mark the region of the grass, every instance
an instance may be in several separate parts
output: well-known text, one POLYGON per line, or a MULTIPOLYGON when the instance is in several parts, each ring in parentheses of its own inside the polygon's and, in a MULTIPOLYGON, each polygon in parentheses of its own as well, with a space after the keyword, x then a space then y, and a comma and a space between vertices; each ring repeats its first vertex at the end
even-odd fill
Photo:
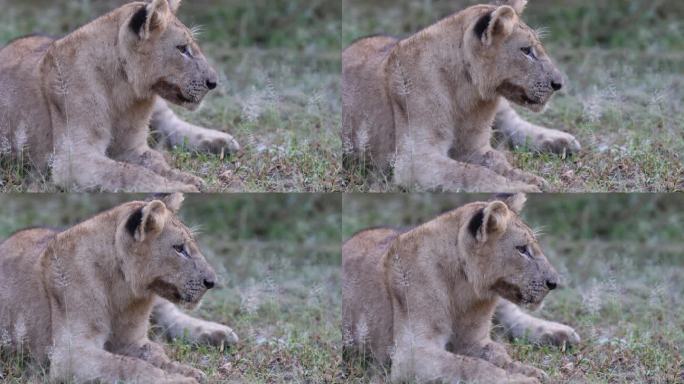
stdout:
MULTIPOLYGON (((531 195, 522 216, 533 227, 542 227, 541 245, 547 256, 563 277, 565 287, 548 295, 544 307, 535 315, 572 325, 583 339, 576 348, 565 350, 550 347, 536 348, 522 341, 505 342, 512 357, 543 369, 551 376, 550 383, 684 383, 684 249, 681 234, 684 230, 684 197, 676 194, 587 194, 565 195, 531 195)), ((385 225, 398 226, 413 226, 428 220, 440 213, 468 202, 489 198, 481 195, 416 194, 412 195, 353 195, 344 195, 342 226, 344 240, 362 228, 385 225)), ((372 379, 359 363, 351 368, 347 383, 365 383, 372 379)), ((376 378, 374 382, 388 382, 384 377, 376 378)))
MULTIPOLYGON (((187 25, 201 25, 200 44, 205 54, 219 73, 221 79, 219 88, 208 95, 201 110, 194 113, 176 109, 182 117, 196 124, 228 132, 233 135, 243 148, 242 155, 225 158, 215 155, 193 154, 183 148, 172 149, 168 154, 170 164, 200 176, 206 181, 208 192, 262 192, 275 191, 324 192, 341 190, 340 161, 341 153, 339 92, 341 3, 335 0, 274 2, 263 0, 250 1, 221 0, 184 2, 178 16, 187 25)), ((36 32, 60 36, 127 1, 109 0, 54 1, 32 0, 6 4, 0 14, 0 46, 14 38, 36 32)), ((0 164, 0 187, 5 192, 55 191, 48 175, 35 175, 22 159, 5 157, 0 164)))
MULTIPOLYGON (((338 374, 340 329, 340 283, 340 222, 341 200, 339 195, 252 195, 219 195, 188 196, 180 215, 188 225, 201 225, 199 242, 206 257, 220 275, 221 286, 207 293, 202 306, 193 315, 230 325, 241 339, 238 346, 223 350, 211 347, 193 348, 181 340, 165 345, 169 356, 204 371, 209 377, 208 383, 319 383, 332 382, 338 374)), ((134 196, 116 195, 73 195, 6 195, 1 197, 0 238, 4 239, 15 230, 34 225, 68 226, 121 202, 133 200, 134 196)), ((45 370, 22 355, 0 354, 0 382, 14 384, 47 382, 45 370)))
MULTIPOLYGON (((549 54, 566 76, 567 87, 557 95, 544 113, 537 115, 520 110, 526 119, 544 126, 564 130, 576 136, 584 149, 570 159, 552 155, 534 156, 522 147, 511 151, 509 158, 514 165, 543 177, 549 181, 551 192, 671 191, 684 189, 684 164, 681 155, 684 151, 684 111, 681 107, 684 100, 684 4, 677 2, 638 0, 626 2, 577 0, 571 3, 555 0, 534 0, 529 2, 523 18, 531 27, 545 27, 548 33, 543 42, 549 54)), ((450 14, 478 1, 417 0, 385 1, 343 0, 343 47, 362 36, 379 33, 401 36, 407 36, 450 14)), ((382 178, 369 181, 361 170, 353 168, 345 172, 346 191, 396 191, 395 187, 382 178)), ((494 145, 505 150, 501 142, 494 145)))

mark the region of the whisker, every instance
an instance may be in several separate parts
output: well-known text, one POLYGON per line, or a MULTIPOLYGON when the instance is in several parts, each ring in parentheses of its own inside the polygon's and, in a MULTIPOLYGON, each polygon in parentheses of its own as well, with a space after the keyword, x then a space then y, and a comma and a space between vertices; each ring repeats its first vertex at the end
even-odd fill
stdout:
POLYGON ((543 27, 539 27, 534 30, 536 35, 539 40, 542 40, 546 38, 550 35, 550 30, 548 27, 542 26, 543 27))
POLYGON ((546 233, 544 232, 546 228, 545 226, 538 226, 540 227, 533 228, 532 231, 534 237, 537 238, 538 238, 544 235, 546 233))
POLYGON ((194 225, 188 228, 190 233, 193 237, 200 235, 201 234, 203 230, 202 225, 194 225))
POLYGON ((200 25, 195 25, 190 28, 190 33, 193 38, 194 39, 198 38, 205 30, 204 26, 200 25))

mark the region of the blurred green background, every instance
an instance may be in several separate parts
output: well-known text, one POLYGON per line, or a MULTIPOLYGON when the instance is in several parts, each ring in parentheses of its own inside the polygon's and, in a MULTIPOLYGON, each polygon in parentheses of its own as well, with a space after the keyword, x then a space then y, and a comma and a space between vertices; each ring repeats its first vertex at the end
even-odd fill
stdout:
MULTIPOLYGON (((684 216, 684 194, 544 194, 530 196, 521 217, 533 228, 541 229, 540 241, 546 255, 563 277, 564 287, 548 295, 544 307, 535 315, 572 325, 582 337, 582 343, 576 348, 561 352, 555 348, 535 348, 522 342, 514 342, 508 350, 514 357, 543 369, 550 374, 552 383, 677 383, 684 379, 684 216)), ((359 230, 374 226, 409 227, 428 221, 441 213, 472 201, 489 200, 490 195, 446 194, 381 195, 365 194, 343 195, 343 236, 345 240, 359 230)), ((350 378, 351 382, 367 382, 366 372, 359 368, 350 378)))
MULTIPOLYGON (((533 28, 544 31, 542 41, 549 55, 566 77, 565 86, 541 115, 517 108, 528 120, 552 128, 564 130, 576 136, 584 149, 570 159, 549 155, 534 156, 523 148, 516 148, 511 159, 513 164, 548 179, 552 192, 671 191, 684 189, 684 163, 681 156, 684 151, 684 102, 684 2, 677 0, 530 0, 521 19, 533 28)), ((467 6, 491 1, 461 0, 343 0, 343 47, 348 46, 354 39, 373 34, 383 34, 406 37, 467 6)), ((348 176, 353 191, 380 191, 393 190, 390 185, 369 183, 354 173, 348 176)))
MULTIPOLYGON (((225 131, 233 135, 245 150, 241 156, 225 159, 207 155, 192 156, 181 147, 172 152, 172 163, 203 178, 212 192, 235 191, 241 192, 288 191, 322 192, 340 190, 338 155, 341 151, 339 90, 342 5, 339 0, 211 0, 187 0, 182 2, 177 17, 188 26, 200 26, 198 41, 209 61, 219 72, 221 81, 218 89, 209 93, 201 109, 194 113, 176 109, 185 119, 200 125, 225 131)), ((15 38, 33 33, 62 36, 129 1, 121 0, 0 0, 0 47, 15 38)), ((0 187, 7 191, 53 191, 49 185, 36 185, 28 182, 22 164, 3 164, 0 176, 0 187)))
MULTIPOLYGON (((523 15, 524 21, 531 26, 549 28, 550 36, 546 43, 564 45, 569 48, 618 48, 638 50, 653 53, 673 53, 684 48, 684 41, 680 38, 684 32, 684 3, 677 0, 576 0, 571 1, 557 0, 530 0, 523 15)), ((361 29, 365 32, 394 34, 399 36, 414 32, 448 15, 472 5, 491 2, 472 0, 401 0, 397 1, 385 0, 342 0, 344 13, 344 46, 357 37, 355 29, 361 29), (373 17, 359 18, 364 12, 373 17)))
MULTIPOLYGON (((281 48, 316 51, 325 50, 334 50, 339 48, 339 29, 341 14, 341 5, 339 1, 325 0, 306 1, 302 0, 282 1, 254 0, 250 1, 236 0, 186 0, 182 2, 178 17, 188 25, 203 25, 202 42, 217 42, 236 48, 244 47, 281 48)), ((30 32, 50 33, 56 36, 64 35, 96 17, 132 1, 120 0, 1 0, 0 4, 3 8, 3 17, 6 21, 1 28, 0 41, 6 41, 16 37, 17 32, 30 32)))
MULTIPOLYGON (((205 347, 194 349, 182 341, 173 342, 167 349, 170 356, 201 369, 209 375, 209 383, 232 383, 331 382, 338 373, 340 329, 340 231, 341 197, 335 194, 263 194, 255 195, 233 194, 229 195, 188 195, 180 214, 186 225, 199 229, 198 242, 203 252, 219 275, 220 287, 207 293, 201 307, 193 315, 227 324, 233 328, 241 340, 238 346, 224 351, 205 347)), ((120 203, 147 197, 128 195, 73 195, 0 195, 0 239, 4 239, 16 230, 32 226, 68 227, 120 203)), ((5 383, 37 383, 48 382, 42 371, 25 359, 0 354, 0 382, 5 383)))

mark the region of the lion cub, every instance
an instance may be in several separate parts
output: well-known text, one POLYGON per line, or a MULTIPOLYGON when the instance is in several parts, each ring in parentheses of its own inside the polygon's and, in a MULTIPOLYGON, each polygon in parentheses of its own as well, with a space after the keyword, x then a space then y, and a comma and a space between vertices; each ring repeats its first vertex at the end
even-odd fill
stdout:
POLYGON ((160 345, 148 339, 149 318, 156 301, 160 297, 178 304, 195 307, 206 291, 215 285, 216 275, 202 254, 191 232, 175 215, 180 199, 173 195, 163 199, 149 202, 130 202, 111 209, 64 231, 45 229, 28 229, 15 234, 0 245, 0 329, 8 331, 12 336, 13 346, 29 352, 37 360, 50 362, 49 375, 51 380, 83 382, 195 383, 205 377, 201 371, 170 360, 160 345))
POLYGON ((13 153, 27 156, 31 165, 45 175, 50 169, 54 183, 64 188, 143 192, 196 192, 204 185, 200 178, 173 168, 167 163, 162 154, 148 146, 150 120, 154 116, 153 124, 173 143, 182 142, 186 137, 194 147, 215 151, 219 149, 237 150, 240 146, 228 135, 214 133, 182 122, 171 113, 163 99, 191 110, 197 109, 206 94, 218 86, 218 75, 207 61, 191 32, 176 16, 181 0, 152 0, 129 3, 91 22, 60 39, 38 36, 19 38, 0 50, 0 139, 10 143, 13 153))
POLYGON ((531 143, 537 150, 574 151, 580 149, 577 141, 568 134, 531 125, 522 121, 510 107, 506 99, 534 111, 541 111, 553 94, 564 86, 562 76, 548 57, 535 31, 519 20, 527 0, 506 0, 503 5, 476 5, 448 17, 407 38, 401 40, 386 36, 374 36, 360 39, 344 50, 342 55, 343 117, 343 143, 346 164, 364 164, 385 172, 393 171, 393 182, 401 187, 433 190, 472 191, 486 192, 537 191, 546 185, 543 179, 515 168, 509 164, 504 154, 491 146, 493 121, 499 113, 501 131, 516 144, 531 143))
POLYGON ((391 362, 391 382, 500 383, 537 383, 546 376, 543 371, 512 360, 502 345, 491 340, 491 321, 499 302, 507 300, 519 305, 538 306, 549 291, 557 287, 559 276, 544 255, 532 231, 518 216, 525 196, 512 196, 505 201, 479 202, 468 204, 406 232, 383 228, 362 231, 343 244, 343 330, 346 351, 354 353, 367 352, 382 364, 391 362))

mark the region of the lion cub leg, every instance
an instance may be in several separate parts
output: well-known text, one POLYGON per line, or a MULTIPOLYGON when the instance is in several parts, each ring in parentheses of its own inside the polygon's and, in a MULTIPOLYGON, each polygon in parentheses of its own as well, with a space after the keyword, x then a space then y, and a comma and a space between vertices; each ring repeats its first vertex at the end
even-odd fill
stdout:
POLYGON ((226 133, 197 126, 184 121, 177 116, 168 106, 166 102, 158 97, 155 104, 150 126, 153 131, 157 131, 162 137, 162 141, 171 146, 177 146, 186 145, 192 151, 213 153, 218 154, 223 153, 228 154, 240 152, 240 146, 236 140, 230 135, 226 133))
POLYGON ((197 384, 197 380, 191 377, 177 374, 168 374, 163 370, 139 358, 119 355, 108 352, 89 341, 69 337, 69 341, 55 345, 50 362, 50 381, 55 382, 73 382, 77 383, 94 382, 128 382, 174 384, 197 384))
POLYGON ((161 328, 165 336, 171 339, 180 338, 187 338, 191 343, 198 344, 205 344, 217 346, 235 344, 240 340, 231 328, 224 325, 192 317, 182 312, 173 303, 161 298, 157 298, 154 305, 151 320, 155 325, 161 328))
POLYGON ((391 374, 392 383, 411 382, 424 383, 441 382, 455 384, 466 383, 491 384, 536 384, 540 382, 535 378, 516 373, 510 373, 483 359, 451 353, 438 345, 405 345, 399 344, 392 359, 391 374))
POLYGON ((533 185, 543 190, 548 187, 548 183, 542 178, 528 172, 523 171, 512 166, 506 158, 505 154, 490 147, 491 146, 487 146, 474 153, 467 156, 468 161, 481 165, 508 179, 533 185))
POLYGON ((399 161, 395 164, 394 177, 395 183, 402 187, 411 188, 417 186, 423 189, 432 190, 460 191, 499 192, 539 192, 540 190, 537 186, 517 180, 511 180, 481 165, 468 163, 454 160, 448 157, 432 153, 416 156, 409 160, 399 161))
POLYGON ((205 185, 202 179, 189 173, 172 168, 166 161, 163 155, 158 151, 151 149, 146 143, 135 150, 129 151, 118 157, 119 160, 139 165, 150 170, 163 177, 195 188, 199 191, 205 185))
POLYGON ((580 337, 573 328, 559 323, 545 320, 534 317, 526 313, 513 303, 502 299, 498 303, 494 317, 495 321, 501 325, 506 335, 511 338, 525 338, 534 344, 545 345, 577 345, 580 341, 580 337))
POLYGON ((65 155, 56 156, 52 171, 55 184, 64 188, 70 188, 75 185, 79 188, 90 189, 103 189, 107 191, 165 192, 198 192, 197 188, 191 185, 168 179, 146 168, 137 165, 113 160, 100 153, 87 153, 73 158, 65 155))
POLYGON ((165 353, 162 346, 149 340, 145 340, 137 344, 131 345, 116 351, 119 354, 143 360, 149 363, 155 367, 159 368, 168 373, 181 375, 192 378, 199 382, 206 381, 206 375, 201 371, 192 367, 171 360, 165 353))
POLYGON ((522 119, 505 99, 501 99, 497 112, 494 127, 503 134, 503 135, 511 146, 528 146, 533 152, 568 153, 575 153, 581 150, 581 146, 573 135, 557 130, 547 128, 532 124, 522 119))
POLYGON ((542 381, 548 379, 548 375, 543 371, 532 366, 515 361, 513 361, 506 351, 504 346, 493 341, 489 340, 483 344, 480 350, 476 354, 476 356, 490 362, 496 366, 505 370, 510 373, 516 373, 535 378, 542 381))

